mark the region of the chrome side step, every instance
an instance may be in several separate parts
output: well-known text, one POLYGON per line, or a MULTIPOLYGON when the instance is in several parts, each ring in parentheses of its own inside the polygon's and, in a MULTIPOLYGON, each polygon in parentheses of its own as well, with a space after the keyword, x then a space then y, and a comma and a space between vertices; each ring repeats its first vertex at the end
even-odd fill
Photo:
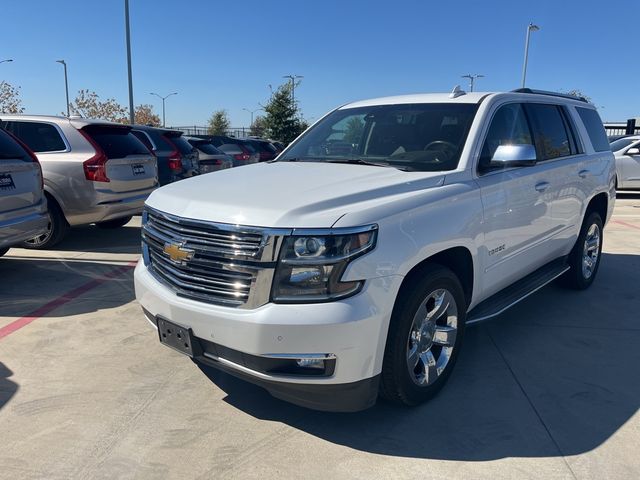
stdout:
POLYGON ((568 271, 570 267, 566 265, 565 258, 560 258, 549 263, 508 287, 490 297, 479 304, 470 311, 467 316, 466 325, 477 323, 488 319, 497 316, 526 298, 568 271))

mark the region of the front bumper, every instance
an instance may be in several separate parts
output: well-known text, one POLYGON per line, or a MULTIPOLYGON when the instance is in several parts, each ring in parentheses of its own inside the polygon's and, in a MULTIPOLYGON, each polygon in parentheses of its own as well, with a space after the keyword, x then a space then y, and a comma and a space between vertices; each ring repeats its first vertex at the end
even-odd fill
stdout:
POLYGON ((402 277, 392 276, 368 280, 359 295, 340 301, 318 304, 267 304, 252 310, 246 310, 206 304, 177 296, 172 290, 156 280, 140 261, 135 272, 136 296, 154 327, 155 317, 159 316, 191 329, 204 347, 204 353, 195 360, 223 370, 262 386, 275 396, 306 407, 323 410, 354 411, 369 407, 375 402, 378 378, 381 370, 387 331, 393 305, 402 277), (335 366, 330 376, 278 375, 247 367, 247 363, 227 354, 216 355, 215 346, 223 346, 217 352, 227 349, 250 356, 329 354, 335 355, 335 366))

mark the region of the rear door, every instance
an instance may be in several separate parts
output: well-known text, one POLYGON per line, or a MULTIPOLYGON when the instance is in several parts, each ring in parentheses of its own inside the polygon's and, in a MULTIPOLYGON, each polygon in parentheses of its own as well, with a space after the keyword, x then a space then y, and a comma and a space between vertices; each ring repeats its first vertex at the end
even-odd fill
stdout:
POLYGON ((131 133, 130 128, 125 126, 97 125, 83 127, 82 131, 88 135, 94 143, 94 147, 104 152, 107 158, 106 165, 106 174, 109 179, 108 189, 117 193, 123 193, 153 188, 157 182, 157 169, 155 157, 142 142, 131 133))
MULTIPOLYGON (((37 213, 37 207, 43 200, 42 179, 40 167, 35 158, 7 133, 0 129, 0 226, 14 218, 26 216, 31 213, 37 213)), ((0 237, 3 231, 0 227, 0 237)))
POLYGON ((619 184, 624 188, 629 188, 636 189, 640 188, 640 142, 637 142, 629 148, 625 150, 624 154, 617 159, 617 163, 619 164, 622 171, 622 182, 619 177, 619 184))

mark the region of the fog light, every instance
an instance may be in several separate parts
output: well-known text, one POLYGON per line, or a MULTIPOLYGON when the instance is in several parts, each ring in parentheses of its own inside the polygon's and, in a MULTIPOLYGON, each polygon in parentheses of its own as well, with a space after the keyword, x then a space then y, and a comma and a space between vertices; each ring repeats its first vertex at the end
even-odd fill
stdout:
POLYGON ((296 362, 299 367, 306 368, 318 369, 325 370, 325 360, 323 359, 304 358, 296 360, 296 362))

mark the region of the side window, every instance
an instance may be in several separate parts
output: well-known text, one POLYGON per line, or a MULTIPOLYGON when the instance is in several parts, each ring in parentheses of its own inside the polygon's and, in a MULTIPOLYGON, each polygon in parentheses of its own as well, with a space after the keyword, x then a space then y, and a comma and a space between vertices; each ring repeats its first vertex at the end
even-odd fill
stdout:
POLYGON ((532 138, 526 115, 521 104, 507 104, 499 108, 494 115, 482 148, 479 165, 480 169, 487 170, 490 162, 497 148, 502 145, 532 145, 532 138))
POLYGON ((532 125, 536 148, 539 160, 547 160, 572 155, 572 143, 569 138, 566 125, 558 106, 546 104, 527 104, 526 109, 532 125))
POLYGON ((12 133, 22 141, 33 151, 37 153, 48 152, 63 151, 67 149, 66 145, 56 127, 50 124, 37 122, 7 121, 5 128, 12 133))
POLYGON ((576 109, 586 129, 594 149, 597 152, 610 150, 610 146, 600 117, 595 109, 577 107, 576 109))

